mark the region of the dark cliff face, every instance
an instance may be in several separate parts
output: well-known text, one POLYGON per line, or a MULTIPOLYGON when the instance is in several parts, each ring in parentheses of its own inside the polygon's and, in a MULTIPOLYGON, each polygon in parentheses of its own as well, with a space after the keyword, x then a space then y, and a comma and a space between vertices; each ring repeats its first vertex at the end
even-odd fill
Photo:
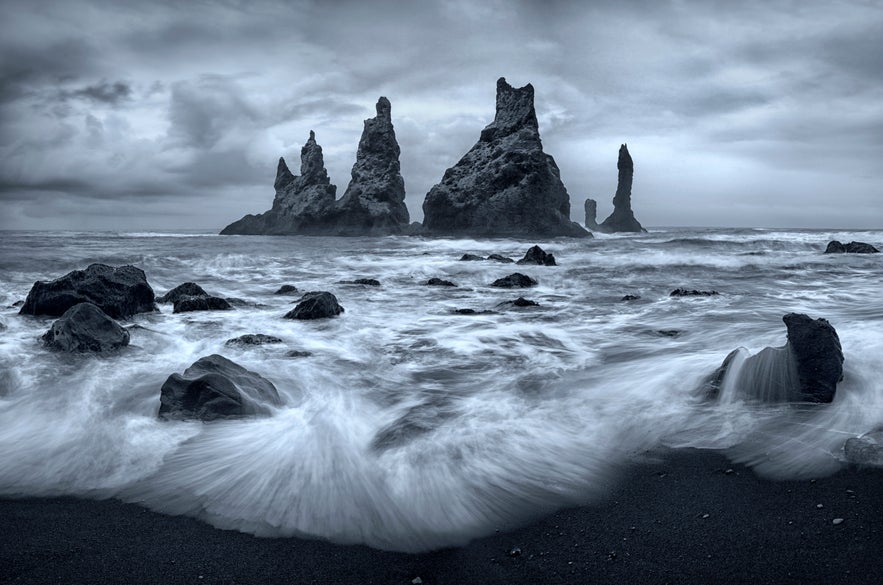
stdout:
POLYGON ((377 117, 366 120, 359 145, 350 183, 343 197, 336 202, 336 186, 331 183, 324 165, 322 149, 316 142, 313 131, 301 151, 301 174, 296 176, 291 173, 284 160, 280 158, 274 185, 276 192, 272 208, 261 215, 248 215, 224 228, 222 234, 289 235, 383 235, 404 233, 409 224, 409 216, 405 201, 404 181, 401 176, 399 158, 400 153, 391 119, 391 105, 387 98, 381 97, 377 104, 377 117))
POLYGON ((633 161, 625 144, 624 144, 620 147, 617 166, 618 170, 618 186, 613 199, 614 211, 597 229, 609 233, 616 232, 646 232, 637 220, 631 208, 631 192, 634 170, 633 161))
POLYGON ((478 142, 452 167, 446 171, 441 181, 430 190, 423 203, 425 233, 479 236, 565 236, 592 237, 581 226, 569 220, 570 208, 569 196, 560 178, 559 170, 553 158, 543 152, 534 105, 534 88, 529 84, 521 88, 513 88, 502 77, 497 83, 496 115, 493 122, 482 131, 478 142))

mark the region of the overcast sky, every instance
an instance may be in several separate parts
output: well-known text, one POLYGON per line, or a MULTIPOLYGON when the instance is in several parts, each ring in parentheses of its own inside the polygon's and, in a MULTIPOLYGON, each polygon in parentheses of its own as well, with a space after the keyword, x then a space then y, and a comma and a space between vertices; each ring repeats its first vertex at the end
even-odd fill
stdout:
POLYGON ((219 229, 245 214, 270 208, 277 160, 282 155, 297 173, 300 150, 312 128, 324 150, 327 169, 341 196, 347 185, 363 123, 382 94, 391 100, 411 220, 421 220, 424 195, 477 140, 481 129, 494 118, 495 80, 502 75, 514 86, 533 83, 544 150, 555 158, 571 198, 571 219, 582 222, 585 197, 597 199, 599 221, 611 212, 619 144, 627 142, 635 163, 633 209, 643 225, 883 228, 883 2, 773 1, 521 2, 462 0, 415 2, 238 0, 193 2, 0 0, 0 229, 219 229))

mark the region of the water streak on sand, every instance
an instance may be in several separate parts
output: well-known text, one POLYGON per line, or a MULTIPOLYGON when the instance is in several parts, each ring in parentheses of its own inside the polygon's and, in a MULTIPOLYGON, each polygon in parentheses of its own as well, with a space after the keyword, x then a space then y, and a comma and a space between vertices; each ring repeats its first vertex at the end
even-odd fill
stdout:
POLYGON ((72 494, 133 500, 168 513, 194 515, 216 525, 267 535, 313 536, 400 550, 421 550, 462 542, 562 506, 588 502, 606 493, 621 465, 658 446, 715 448, 771 477, 809 477, 831 472, 841 467, 843 441, 883 423, 883 302, 876 290, 883 279, 883 259, 877 255, 822 255, 827 240, 882 242, 882 232, 738 230, 656 230, 644 235, 538 242, 558 258, 559 267, 518 266, 540 284, 523 292, 494 289, 488 283, 515 270, 508 264, 457 261, 464 252, 520 257, 534 241, 396 238, 370 239, 232 237, 177 234, 4 233, 0 245, 0 307, 24 298, 35 279, 50 279, 93 262, 139 265, 159 295, 181 282, 195 281, 212 294, 246 300, 236 311, 173 314, 170 307, 132 319, 132 346, 114 356, 86 357, 51 354, 38 341, 53 319, 17 316, 13 307, 0 310, 6 329, 0 336, 0 496, 72 494), (745 346, 751 353, 786 342, 781 316, 790 311, 828 318, 838 331, 846 358, 845 376, 833 405, 759 405, 727 393, 719 404, 704 403, 695 390, 733 348, 745 346), (210 353, 219 353, 273 381, 286 403, 269 418, 211 423, 157 421, 159 389, 166 377, 210 353), (347 310, 341 317, 317 323, 282 320, 293 298, 271 294, 285 282, 305 290, 332 290, 347 310), (250 332, 282 337, 284 344, 259 347, 227 347, 224 341, 250 332), (678 299, 667 296, 676 287, 719 290, 720 296, 678 299), (497 304, 522 295, 540 302, 540 307, 500 308, 497 304), (381 288, 337 283, 360 277, 377 278, 381 288), (431 276, 452 280, 457 288, 423 286, 431 276), (475 308, 475 315, 452 314, 455 308, 475 308), (290 350, 311 352, 309 357, 288 357, 290 350), (638 301, 621 302, 624 294, 641 295, 638 301))

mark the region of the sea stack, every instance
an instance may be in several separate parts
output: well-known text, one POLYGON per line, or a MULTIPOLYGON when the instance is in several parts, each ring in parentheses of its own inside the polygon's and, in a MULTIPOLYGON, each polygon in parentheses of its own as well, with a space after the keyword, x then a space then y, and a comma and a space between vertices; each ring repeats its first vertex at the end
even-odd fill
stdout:
POLYGON ((408 229, 410 217, 405 202, 404 182, 400 174, 399 149, 391 119, 391 104, 387 98, 381 96, 376 104, 377 117, 365 120, 355 164, 352 169, 352 179, 343 197, 336 202, 336 186, 331 183, 324 165, 322 149, 316 142, 313 130, 301 151, 301 175, 296 177, 289 170, 284 159, 280 158, 275 183, 276 194, 272 209, 260 215, 248 215, 224 228, 220 234, 289 235, 337 235, 354 236, 400 234, 408 229))
POLYGON ((543 152, 534 105, 534 88, 529 84, 521 88, 513 88, 501 77, 497 83, 496 110, 494 121, 481 132, 479 140, 454 166, 446 170, 441 181, 428 192, 423 205, 425 234, 480 236, 547 237, 562 236, 591 237, 590 233, 569 219, 570 201, 554 159, 543 152))
POLYGON ((261 215, 248 215, 229 225, 221 231, 221 235, 292 235, 296 234, 319 235, 326 233, 328 221, 333 214, 337 187, 331 183, 326 171, 321 146, 315 141, 315 133, 311 130, 307 141, 301 149, 301 173, 298 177, 291 173, 283 157, 279 159, 274 187, 276 192, 272 208, 261 215))
POLYGON ((636 219, 631 208, 631 192, 634 169, 633 162, 626 144, 622 144, 619 150, 617 167, 618 171, 618 186, 613 199, 614 209, 613 213, 599 225, 598 229, 606 233, 623 232, 647 232, 636 219))
POLYGON ((584 202, 585 220, 585 225, 587 229, 594 230, 600 229, 597 223, 597 203, 594 199, 588 198, 584 202))
POLYGON ((337 235, 382 235, 403 233, 409 225, 410 219, 405 200, 404 182, 400 172, 400 148, 397 142, 391 119, 391 103, 386 97, 380 97, 376 105, 376 118, 365 120, 363 133, 359 143, 355 162, 351 172, 351 180, 342 198, 337 204, 337 235))

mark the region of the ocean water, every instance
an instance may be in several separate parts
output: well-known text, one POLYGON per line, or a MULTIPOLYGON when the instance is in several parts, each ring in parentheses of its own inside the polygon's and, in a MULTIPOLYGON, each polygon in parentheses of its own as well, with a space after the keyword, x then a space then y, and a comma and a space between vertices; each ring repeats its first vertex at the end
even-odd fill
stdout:
POLYGON ((883 255, 823 255, 830 239, 883 244, 883 232, 740 229, 657 229, 648 234, 542 241, 396 238, 223 237, 209 234, 0 232, 0 409, 0 497, 68 495, 124 499, 169 514, 190 514, 216 526, 271 536, 297 535, 409 552, 455 545, 569 505, 591 504, 615 486, 621 469, 660 448, 713 448, 771 478, 808 478, 835 472, 844 465, 843 442, 883 424, 883 255), (131 346, 117 353, 98 357, 47 352, 39 339, 54 319, 18 316, 11 304, 24 298, 35 280, 50 280, 94 262, 142 267, 157 295, 190 280, 213 294, 247 301, 232 311, 173 314, 170 306, 131 318, 131 346), (751 352, 786 343, 782 316, 791 311, 828 319, 839 333, 845 357, 844 376, 832 405, 760 404, 725 391, 720 401, 706 402, 698 388, 735 347, 751 352), (208 423, 158 421, 160 388, 167 377, 216 352, 273 381, 285 403, 269 417, 208 423), (282 319, 294 297, 272 295, 281 284, 333 292, 347 311, 338 318, 308 322, 282 319), (463 253, 498 253, 518 259, 536 242, 557 257, 559 267, 457 261, 463 253), (282 337, 284 344, 242 348, 224 346, 226 340, 251 332, 282 337), (495 289, 489 283, 516 270, 540 282, 532 289, 495 289), (720 291, 717 297, 670 298, 677 287, 720 291), (540 303, 540 307, 511 308, 497 306, 521 295, 540 303), (381 287, 337 284, 362 277, 379 279, 381 287), (423 286, 431 276, 455 281, 457 288, 423 286), (477 310, 472 316, 453 313, 459 307, 477 310), (640 301, 622 302, 625 294, 641 295, 640 301), (310 352, 307 357, 289 357, 291 350, 310 352))

